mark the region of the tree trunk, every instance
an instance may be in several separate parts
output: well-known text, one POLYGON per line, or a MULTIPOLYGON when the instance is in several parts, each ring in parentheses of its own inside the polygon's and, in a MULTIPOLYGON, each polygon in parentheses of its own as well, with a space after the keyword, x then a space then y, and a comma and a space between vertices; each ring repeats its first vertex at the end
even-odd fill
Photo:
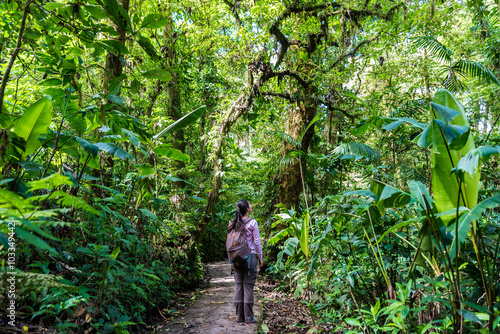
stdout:
MULTIPOLYGON (((102 87, 105 94, 109 94, 109 82, 113 79, 122 75, 123 71, 122 61, 123 59, 123 55, 119 53, 114 53, 108 52, 105 62, 105 71, 103 72, 103 76, 102 87)), ((123 17, 121 17, 122 23, 122 27, 114 23, 112 25, 117 33, 119 34, 116 40, 124 44, 125 44, 126 40, 126 28, 127 20, 123 17)), ((128 14, 129 8, 129 0, 120 0, 119 3, 128 14)), ((101 122, 106 125, 104 105, 101 105, 100 113, 101 115, 101 122)))
POLYGON ((198 226, 193 236, 196 243, 199 243, 206 228, 213 217, 215 206, 219 196, 219 192, 222 182, 222 165, 223 167, 222 151, 224 140, 231 127, 237 120, 252 104, 253 96, 251 92, 247 97, 245 93, 242 93, 231 106, 224 116, 218 129, 219 136, 214 146, 213 159, 212 189, 209 193, 205 213, 198 226))
MULTIPOLYGON (((288 209, 292 206, 298 209, 300 195, 303 190, 302 179, 306 174, 306 159, 305 156, 300 159, 302 164, 302 174, 301 172, 298 159, 291 164, 283 168, 277 179, 279 183, 278 188, 278 192, 277 203, 283 203, 288 209)), ((317 111, 317 103, 313 97, 316 89, 312 84, 303 90, 304 100, 299 102, 297 108, 288 114, 287 133, 295 139, 299 140, 301 134, 315 116, 317 111)), ((314 134, 314 126, 311 126, 303 136, 300 150, 307 154, 311 140, 314 134)), ((296 149, 293 145, 285 142, 283 156, 288 151, 296 149)), ((310 65, 304 63, 302 72, 308 76, 312 68, 310 65)))
MULTIPOLYGON (((181 89, 179 81, 179 75, 176 69, 177 61, 176 43, 177 39, 177 32, 174 31, 174 23, 171 10, 167 9, 166 13, 166 17, 170 22, 164 26, 163 33, 165 53, 165 68, 170 70, 172 77, 171 81, 167 84, 167 92, 168 96, 167 101, 167 115, 176 121, 182 117, 181 106, 181 89)), ((173 147, 181 152, 185 153, 186 146, 184 138, 184 130, 179 130, 173 133, 173 147)), ((174 161, 174 168, 178 171, 175 173, 178 178, 185 179, 182 170, 185 166, 185 163, 181 161, 174 161)), ((180 189, 184 188, 184 182, 177 182, 173 185, 176 189, 180 189)))

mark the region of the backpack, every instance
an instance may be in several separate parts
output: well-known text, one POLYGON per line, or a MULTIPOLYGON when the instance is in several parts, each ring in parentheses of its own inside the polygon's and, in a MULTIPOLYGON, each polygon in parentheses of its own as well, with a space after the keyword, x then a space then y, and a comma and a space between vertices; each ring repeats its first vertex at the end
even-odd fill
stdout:
MULTIPOLYGON (((227 233, 226 247, 229 261, 231 263, 236 267, 241 268, 246 265, 250 270, 250 261, 251 251, 247 243, 246 232, 246 228, 244 228, 240 230, 233 229, 227 233)), ((245 225, 253 219, 249 219, 243 224, 245 225)))

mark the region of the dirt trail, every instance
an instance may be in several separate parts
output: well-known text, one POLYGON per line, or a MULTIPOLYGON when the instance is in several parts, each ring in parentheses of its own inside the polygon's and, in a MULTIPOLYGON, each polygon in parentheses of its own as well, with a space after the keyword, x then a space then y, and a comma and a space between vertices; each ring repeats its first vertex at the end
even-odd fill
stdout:
MULTIPOLYGON (((257 324, 240 324, 236 322, 234 300, 234 276, 230 275, 231 271, 231 266, 226 262, 216 262, 208 264, 209 274, 211 278, 209 287, 198 301, 185 312, 184 316, 176 319, 170 324, 164 327, 159 332, 163 334, 168 333, 199 334, 197 333, 210 334, 232 333, 245 334, 256 334, 257 324)), ((260 308, 257 292, 255 292, 255 300, 254 311, 255 315, 259 320, 260 312, 260 308)))

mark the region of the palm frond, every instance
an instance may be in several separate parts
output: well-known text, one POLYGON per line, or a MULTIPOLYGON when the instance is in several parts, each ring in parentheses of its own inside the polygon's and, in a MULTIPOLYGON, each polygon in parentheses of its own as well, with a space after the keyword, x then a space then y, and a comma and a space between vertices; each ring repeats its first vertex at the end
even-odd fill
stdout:
POLYGON ((282 157, 279 162, 279 168, 284 168, 293 165, 296 160, 295 157, 285 156, 286 157, 282 157))
POLYGON ((380 161, 380 155, 378 151, 367 145, 363 143, 355 142, 351 142, 349 143, 344 143, 336 147, 332 152, 333 154, 338 155, 346 154, 357 155, 365 157, 373 161, 380 161))
POLYGON ((424 36, 415 40, 415 45, 420 48, 425 49, 432 53, 432 54, 436 55, 439 60, 444 61, 451 63, 452 59, 453 52, 448 48, 437 40, 434 36, 424 36))
POLYGON ((417 100, 411 100, 406 102, 402 104, 397 108, 392 111, 389 116, 390 118, 401 117, 405 117, 416 118, 415 115, 427 115, 428 111, 428 106, 427 102, 423 99, 419 99, 417 100))
POLYGON ((479 79, 483 83, 488 84, 493 83, 497 85, 500 85, 498 78, 487 68, 482 64, 478 62, 469 60, 459 60, 452 65, 452 70, 461 75, 479 79))
POLYGON ((493 26, 498 24, 498 5, 493 3, 488 4, 484 4, 475 8, 474 9, 473 22, 477 22, 477 25, 472 28, 476 30, 480 29, 484 29, 484 22, 488 25, 493 25, 493 26))
POLYGON ((287 152, 285 156, 280 159, 279 163, 279 167, 282 168, 289 166, 299 161, 299 156, 302 156, 302 159, 306 158, 305 159, 310 162, 315 161, 319 159, 317 155, 313 153, 306 153, 302 151, 298 150, 292 150, 287 152))
POLYGON ((269 131, 269 133, 270 133, 279 139, 300 149, 302 147, 300 142, 288 134, 282 131, 276 130, 274 131, 269 131))
POLYGON ((401 173, 403 177, 403 179, 419 181, 425 184, 427 183, 426 175, 424 170, 419 170, 409 165, 405 165, 401 167, 401 173))
POLYGON ((319 159, 318 155, 314 153, 307 153, 306 156, 307 161, 315 161, 319 159))
POLYGON ((468 87, 461 81, 460 81, 454 70, 450 67, 447 72, 448 73, 446 77, 442 80, 442 86, 453 93, 460 92, 466 89, 468 87))

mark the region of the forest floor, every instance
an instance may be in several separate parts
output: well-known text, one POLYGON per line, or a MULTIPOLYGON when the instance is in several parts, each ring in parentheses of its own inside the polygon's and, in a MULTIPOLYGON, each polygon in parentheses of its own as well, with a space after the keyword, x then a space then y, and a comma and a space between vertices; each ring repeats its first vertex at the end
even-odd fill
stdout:
MULTIPOLYGON (((208 288, 204 290, 202 295, 198 301, 188 309, 184 311, 184 314, 174 319, 168 324, 159 329, 159 333, 202 334, 218 334, 225 333, 252 334, 257 332, 258 323, 249 325, 245 324, 240 324, 236 322, 234 299, 234 276, 231 275, 231 265, 226 261, 222 261, 208 264, 208 272, 210 279, 208 288)), ((258 292, 256 290, 254 310, 255 316, 260 320, 260 309, 258 292)))
POLYGON ((271 282, 259 275, 256 282, 254 312, 258 320, 256 324, 249 325, 236 323, 234 301, 234 278, 231 274, 231 267, 227 262, 223 261, 208 264, 209 285, 206 289, 197 291, 191 298, 184 298, 184 300, 197 299, 189 308, 183 310, 166 325, 161 327, 157 327, 158 333, 164 334, 169 333, 192 334, 196 333, 211 334, 231 333, 246 334, 262 333, 273 334, 291 333, 295 334, 318 333, 333 333, 333 326, 329 324, 318 324, 318 319, 312 317, 307 306, 299 299, 294 298, 291 294, 275 290, 279 284, 271 282))

